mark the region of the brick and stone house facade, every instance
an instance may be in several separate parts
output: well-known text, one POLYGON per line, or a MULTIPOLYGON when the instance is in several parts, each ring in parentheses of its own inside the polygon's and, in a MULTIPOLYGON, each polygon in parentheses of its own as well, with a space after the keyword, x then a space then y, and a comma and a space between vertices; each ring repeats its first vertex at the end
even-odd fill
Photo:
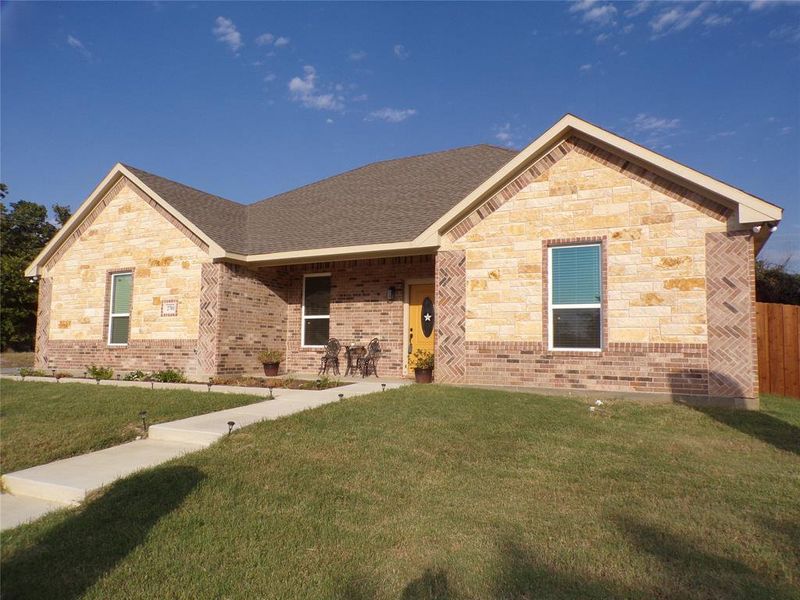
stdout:
POLYGON ((259 374, 256 356, 264 348, 278 348, 287 354, 281 369, 302 373, 315 372, 327 336, 349 343, 378 338, 382 344, 381 375, 402 377, 408 372, 408 354, 422 334, 408 318, 412 286, 429 284, 435 313, 436 380, 445 383, 650 394, 757 407, 757 369, 754 332, 754 259, 782 214, 778 207, 672 161, 568 114, 520 153, 485 145, 377 163, 247 206, 123 165, 116 165, 26 272, 39 280, 39 314, 36 339, 36 367, 80 371, 90 364, 108 365, 119 371, 179 368, 198 381, 214 375, 259 374))

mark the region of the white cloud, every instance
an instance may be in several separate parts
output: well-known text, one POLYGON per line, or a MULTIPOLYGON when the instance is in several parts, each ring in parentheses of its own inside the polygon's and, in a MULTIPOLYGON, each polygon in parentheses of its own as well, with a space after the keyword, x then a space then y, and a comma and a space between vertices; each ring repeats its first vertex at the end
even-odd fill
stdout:
POLYGON ((362 102, 367 100, 369 96, 365 93, 363 93, 356 96, 352 97, 352 101, 357 102, 362 102))
POLYGON ((367 54, 365 51, 361 50, 357 51, 351 51, 349 54, 349 60, 354 61, 360 61, 366 58, 367 54))
POLYGON ((313 66, 308 65, 304 67, 304 73, 303 77, 295 77, 291 79, 288 85, 292 100, 299 102, 305 107, 320 110, 325 110, 340 111, 344 109, 344 100, 342 96, 338 96, 332 93, 319 93, 316 82, 317 78, 316 71, 313 66))
POLYGON ((712 13, 704 19, 703 23, 710 27, 718 26, 722 26, 730 24, 733 20, 732 18, 726 15, 722 15, 714 13, 712 13))
POLYGON ((795 43, 800 41, 800 25, 794 25, 786 23, 774 29, 769 32, 769 38, 776 40, 781 40, 795 43))
POLYGON ((580 73, 581 72, 587 72, 591 70, 593 66, 589 63, 585 63, 587 64, 582 64, 579 68, 580 73))
POLYGON ((327 124, 331 124, 334 123, 334 120, 330 118, 327 118, 326 121, 327 124))
POLYGON ((269 73, 264 77, 264 81, 268 83, 275 81, 278 77, 273 73, 269 73))
POLYGON ((261 46, 268 45, 272 44, 275 38, 274 34, 268 33, 264 33, 257 37, 255 40, 256 45, 261 46))
POLYGON ((215 26, 212 31, 218 41, 227 44, 232 51, 236 52, 241 48, 243 44, 240 33, 232 21, 226 17, 218 16, 215 21, 215 26))
POLYGON ((517 133, 513 131, 510 123, 508 122, 494 127, 494 138, 507 147, 512 148, 515 146, 515 141, 517 137, 517 133))
POLYGON ((723 131, 710 135, 708 138, 709 141, 714 141, 722 138, 726 138, 730 137, 735 136, 737 132, 733 130, 729 130, 727 131, 723 131))
POLYGON ((607 33, 599 33, 595 38, 595 42, 600 43, 602 43, 608 40, 611 36, 611 34, 607 33))
POLYGON ((702 2, 690 10, 684 8, 685 5, 678 5, 662 11, 650 21, 650 26, 655 35, 653 37, 659 37, 685 30, 699 19, 711 2, 702 2))
POLYGON ((403 44, 396 44, 393 48, 393 52, 396 57, 401 60, 407 59, 411 55, 403 44))
POLYGON ((625 16, 631 18, 639 15, 643 13, 649 9, 650 3, 648 0, 639 0, 629 9, 623 12, 625 16))
POLYGON ((680 119, 676 118, 670 119, 669 118, 657 117, 643 113, 639 113, 632 121, 633 128, 638 132, 650 133, 653 132, 663 132, 676 129, 680 124, 680 119))
POLYGON ((614 17, 618 11, 612 4, 607 4, 602 6, 595 6, 584 12, 582 18, 586 22, 601 26, 609 24, 614 22, 614 17))
POLYGON ((417 109, 405 109, 383 108, 372 112, 367 116, 365 120, 380 120, 391 123, 399 123, 417 114, 417 109))
POLYGON ((784 126, 778 131, 779 135, 788 135, 794 129, 790 126, 784 126))
POLYGON ((93 57, 91 53, 84 45, 79 39, 71 35, 68 35, 66 40, 68 45, 73 48, 77 50, 85 59, 89 60, 93 57))
POLYGON ((586 11, 590 8, 595 4, 596 4, 597 0, 579 0, 572 3, 568 11, 573 13, 586 11))
POLYGON ((570 5, 569 12, 574 13, 581 13, 581 17, 584 22, 599 26, 605 26, 610 24, 614 24, 614 18, 617 12, 616 7, 611 4, 607 4, 599 5, 596 0, 580 0, 570 5))
POLYGON ((290 39, 287 37, 281 36, 276 39, 275 40, 274 45, 278 48, 286 46, 290 43, 290 39))
POLYGON ((751 11, 758 11, 763 9, 770 5, 774 5, 776 3, 769 0, 751 0, 749 3, 749 7, 751 11))

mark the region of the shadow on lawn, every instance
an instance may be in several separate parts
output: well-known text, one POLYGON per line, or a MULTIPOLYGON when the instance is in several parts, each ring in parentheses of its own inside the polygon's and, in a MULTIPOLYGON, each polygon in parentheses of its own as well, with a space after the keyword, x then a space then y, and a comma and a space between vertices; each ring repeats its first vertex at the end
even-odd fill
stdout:
POLYGON ((727 375, 714 371, 699 369, 687 369, 668 374, 670 389, 676 397, 681 398, 678 402, 705 414, 723 424, 784 451, 800 454, 800 428, 760 411, 704 406, 680 396, 704 382, 711 388, 724 391, 733 398, 744 398, 746 394, 740 385, 727 375))
POLYGON ((674 589, 664 597, 677 598, 703 598, 750 599, 761 598, 775 600, 796 598, 796 591, 775 581, 767 574, 756 572, 749 566, 733 558, 711 553, 699 547, 690 539, 680 538, 651 524, 640 522, 626 516, 617 516, 615 522, 637 550, 657 559, 660 563, 664 574, 673 582, 674 589))
POLYGON ((750 436, 758 439, 778 449, 800 455, 800 428, 763 412, 720 408, 706 408, 692 407, 717 421, 750 436))
POLYGON ((3 598, 47 598, 72 599, 79 597, 98 580, 144 541, 149 532, 159 520, 180 506, 205 476, 195 468, 175 466, 146 471, 113 484, 103 495, 88 504, 64 522, 54 526, 33 541, 32 545, 21 550, 3 562, 1 588, 3 598))

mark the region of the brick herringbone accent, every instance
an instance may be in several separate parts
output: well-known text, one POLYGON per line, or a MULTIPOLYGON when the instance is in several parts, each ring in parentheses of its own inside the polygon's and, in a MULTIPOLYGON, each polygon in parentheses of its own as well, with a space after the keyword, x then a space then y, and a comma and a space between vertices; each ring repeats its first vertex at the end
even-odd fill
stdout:
POLYGON ((52 278, 41 278, 39 282, 37 318, 35 344, 34 364, 36 368, 47 368, 48 358, 50 313, 52 294, 52 278))
POLYGON ((217 342, 219 328, 218 323, 220 288, 220 273, 222 265, 217 263, 202 264, 199 322, 197 349, 198 364, 201 370, 210 374, 216 374, 218 360, 217 342))
POLYGON ((436 362, 435 371, 437 382, 459 383, 464 382, 466 362, 465 329, 466 309, 465 305, 466 291, 466 260, 464 251, 439 251, 436 260, 436 300, 437 318, 436 341, 436 362))
POLYGON ((711 233, 706 235, 708 341, 709 395, 714 396, 752 398, 757 394, 757 354, 754 341, 755 337, 754 249, 751 236, 740 233, 711 233))

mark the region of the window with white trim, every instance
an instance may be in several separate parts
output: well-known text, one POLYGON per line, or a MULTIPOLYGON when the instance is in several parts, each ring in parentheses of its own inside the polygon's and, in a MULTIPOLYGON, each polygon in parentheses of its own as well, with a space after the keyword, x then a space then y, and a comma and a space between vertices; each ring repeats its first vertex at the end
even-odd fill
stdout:
POLYGON ((114 346, 127 345, 129 336, 132 293, 132 272, 111 274, 111 288, 109 314, 108 344, 114 346))
POLYGON ((549 348, 555 350, 600 350, 602 346, 602 314, 601 247, 599 243, 564 246, 550 246, 549 254, 549 348))
POLYGON ((304 276, 301 329, 302 347, 324 347, 329 339, 330 327, 330 305, 331 279, 330 274, 312 274, 304 276))

